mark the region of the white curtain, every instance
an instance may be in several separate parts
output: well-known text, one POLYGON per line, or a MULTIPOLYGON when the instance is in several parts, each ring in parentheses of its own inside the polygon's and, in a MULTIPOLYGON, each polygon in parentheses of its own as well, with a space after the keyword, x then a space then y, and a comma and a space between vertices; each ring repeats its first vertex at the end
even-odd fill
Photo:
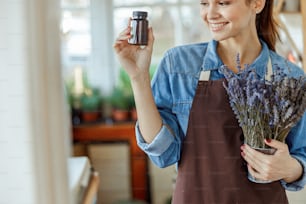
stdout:
POLYGON ((23 204, 70 204, 67 174, 67 158, 69 154, 70 138, 67 106, 64 98, 60 67, 59 48, 59 0, 15 0, 1 0, 0 5, 0 90, 1 94, 0 107, 0 153, 1 157, 0 174, 0 203, 23 204))

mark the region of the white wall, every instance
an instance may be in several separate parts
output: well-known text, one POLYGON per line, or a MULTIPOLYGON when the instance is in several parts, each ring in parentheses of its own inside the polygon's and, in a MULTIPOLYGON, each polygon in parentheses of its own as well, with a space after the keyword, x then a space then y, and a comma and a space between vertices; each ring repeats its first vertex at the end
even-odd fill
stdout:
POLYGON ((91 84, 101 89, 101 90, 104 95, 108 95, 112 90, 115 83, 116 75, 118 67, 115 64, 114 57, 113 45, 114 41, 113 26, 113 2, 108 0, 91 0, 91 27, 92 43, 92 47, 91 66, 87 69, 89 79, 91 84))
POLYGON ((0 204, 46 204, 69 203, 69 194, 67 182, 67 159, 69 142, 68 119, 64 104, 63 89, 61 85, 59 51, 58 30, 58 0, 1 0, 0 5, 0 92, 1 93, 0 108, 0 198, 0 204))
POLYGON ((1 157, 0 178, 0 203, 35 203, 35 189, 34 164, 32 151, 33 141, 31 134, 29 116, 29 92, 27 78, 27 71, 25 50, 26 34, 25 24, 26 24, 24 5, 23 1, 14 1, 6 0, 0 2, 0 25, 1 29, 0 40, 0 91, 1 95, 0 106, 0 153, 1 157))

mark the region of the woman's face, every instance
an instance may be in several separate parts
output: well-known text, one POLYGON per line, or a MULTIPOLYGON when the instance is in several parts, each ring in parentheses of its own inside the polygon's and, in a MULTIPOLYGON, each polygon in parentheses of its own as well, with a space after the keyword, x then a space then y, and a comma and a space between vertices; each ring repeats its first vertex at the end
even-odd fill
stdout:
POLYGON ((225 40, 231 38, 236 38, 247 37, 254 32, 253 34, 256 34, 256 27, 255 23, 256 17, 256 8, 254 0, 247 4, 248 0, 201 0, 201 16, 204 21, 208 26, 211 32, 213 38, 218 41, 225 40))

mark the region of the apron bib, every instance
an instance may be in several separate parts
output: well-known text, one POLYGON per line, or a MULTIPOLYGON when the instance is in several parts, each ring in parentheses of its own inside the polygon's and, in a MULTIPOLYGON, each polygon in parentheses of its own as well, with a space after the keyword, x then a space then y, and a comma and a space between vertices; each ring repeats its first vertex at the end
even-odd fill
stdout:
POLYGON ((190 113, 187 134, 183 146, 181 158, 178 164, 178 173, 172 201, 173 204, 288 204, 287 196, 284 189, 278 181, 267 184, 259 184, 249 181, 247 177, 247 166, 240 154, 240 147, 244 140, 242 131, 229 104, 228 96, 223 86, 223 80, 209 81, 203 81, 201 78, 209 78, 209 72, 202 72, 195 95, 190 113))

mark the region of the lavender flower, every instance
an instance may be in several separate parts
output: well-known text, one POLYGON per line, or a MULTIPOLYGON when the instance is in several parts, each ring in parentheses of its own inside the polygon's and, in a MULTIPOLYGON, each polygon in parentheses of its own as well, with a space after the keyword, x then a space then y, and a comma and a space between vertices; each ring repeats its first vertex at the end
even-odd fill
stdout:
POLYGON ((236 74, 229 70, 226 66, 222 66, 221 70, 227 81, 224 85, 229 97, 231 107, 244 134, 245 142, 251 146, 261 148, 266 147, 264 140, 266 138, 275 139, 284 142, 286 137, 293 126, 300 120, 304 113, 306 108, 306 81, 305 76, 294 78, 288 76, 282 71, 280 67, 276 67, 270 81, 262 80, 248 65, 242 72, 239 57, 238 55, 237 60, 238 67, 239 72, 236 74))

